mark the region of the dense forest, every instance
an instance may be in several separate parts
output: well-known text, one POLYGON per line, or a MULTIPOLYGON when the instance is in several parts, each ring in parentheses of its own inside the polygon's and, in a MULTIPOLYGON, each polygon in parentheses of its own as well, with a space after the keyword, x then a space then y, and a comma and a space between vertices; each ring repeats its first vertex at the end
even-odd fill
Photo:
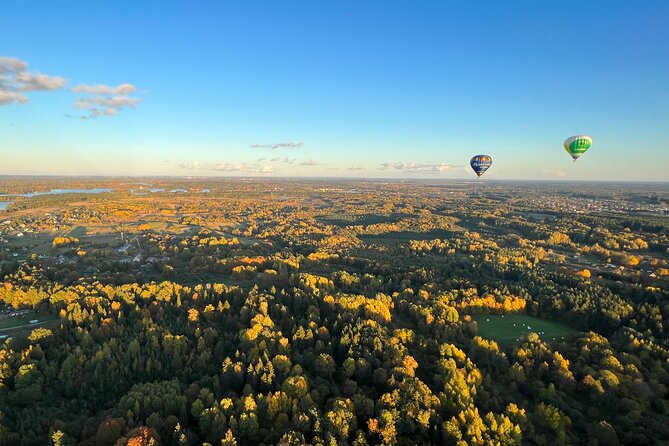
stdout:
MULTIPOLYGON (((656 445, 669 440, 669 190, 639 186, 624 194, 616 187, 589 185, 580 196, 566 198, 560 185, 255 182, 216 181, 157 184, 164 189, 154 193, 112 181, 83 181, 58 187, 110 187, 114 192, 33 197, 17 200, 0 216, 0 335, 0 444, 13 445, 377 445, 443 444, 448 445, 656 445), (487 315, 511 316, 520 314, 561 324, 571 331, 559 339, 528 328, 511 343, 482 334, 487 315), (169 192, 178 187, 190 192, 178 195, 169 192)), ((13 179, 0 184, 4 190, 17 193, 49 185, 13 179)))

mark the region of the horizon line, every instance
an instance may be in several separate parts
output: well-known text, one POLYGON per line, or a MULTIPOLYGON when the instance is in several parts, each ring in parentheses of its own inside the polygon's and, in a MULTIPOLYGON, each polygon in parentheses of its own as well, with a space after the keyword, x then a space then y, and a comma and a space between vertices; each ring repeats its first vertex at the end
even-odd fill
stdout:
POLYGON ((0 178, 44 178, 97 179, 117 179, 132 178, 136 179, 147 178, 180 179, 189 179, 194 180, 201 179, 212 180, 217 179, 236 180, 339 180, 362 181, 405 181, 409 180, 418 181, 447 181, 484 183, 497 182, 548 182, 571 183, 577 182, 584 183, 637 183, 660 184, 669 184, 669 180, 614 179, 579 179, 557 178, 496 178, 488 179, 478 178, 410 177, 359 177, 337 176, 276 176, 270 175, 264 176, 208 175, 120 175, 98 174, 0 174, 0 178))

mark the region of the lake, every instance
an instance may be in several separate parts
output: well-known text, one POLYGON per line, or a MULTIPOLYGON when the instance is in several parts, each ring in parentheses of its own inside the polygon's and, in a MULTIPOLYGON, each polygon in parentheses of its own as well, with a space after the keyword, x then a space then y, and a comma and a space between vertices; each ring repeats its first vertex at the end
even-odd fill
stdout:
POLYGON ((147 192, 154 193, 162 192, 166 190, 163 188, 150 188, 148 189, 142 189, 138 191, 133 189, 130 190, 131 193, 135 195, 147 195, 147 192))
POLYGON ((6 197, 15 196, 29 198, 37 196, 48 195, 75 194, 94 194, 112 192, 112 189, 100 188, 95 188, 93 189, 53 189, 47 192, 34 192, 23 194, 1 194, 0 196, 6 197))

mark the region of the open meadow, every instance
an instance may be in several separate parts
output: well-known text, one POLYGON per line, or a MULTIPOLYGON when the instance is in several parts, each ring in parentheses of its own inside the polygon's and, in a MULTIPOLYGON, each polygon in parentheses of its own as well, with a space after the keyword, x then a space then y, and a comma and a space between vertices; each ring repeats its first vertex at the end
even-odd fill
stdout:
POLYGON ((509 345, 518 344, 525 339, 531 333, 535 333, 544 341, 550 343, 563 341, 565 337, 576 332, 576 330, 572 329, 566 325, 522 314, 509 313, 504 315, 480 315, 473 318, 477 323, 478 335, 484 338, 493 340, 503 345, 509 345))

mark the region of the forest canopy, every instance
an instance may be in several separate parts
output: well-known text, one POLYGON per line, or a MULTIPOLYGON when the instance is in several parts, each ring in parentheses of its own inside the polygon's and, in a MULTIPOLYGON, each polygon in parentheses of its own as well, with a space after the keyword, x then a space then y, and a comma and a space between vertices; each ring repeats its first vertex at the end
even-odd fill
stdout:
MULTIPOLYGON (((172 182, 162 179, 151 196, 136 195, 115 182, 84 181, 83 187, 111 187, 115 192, 101 196, 57 196, 23 200, 8 208, 0 226, 0 445, 301 445, 524 444, 651 445, 669 441, 669 252, 669 219, 650 210, 647 192, 631 190, 625 195, 596 185, 579 199, 558 201, 560 185, 481 184, 474 188, 455 184, 293 183, 214 181, 172 182), (556 338, 539 327, 505 325, 520 334, 501 339, 478 326, 516 315, 561 325, 567 334, 556 338), (594 202, 628 206, 591 211, 594 202), (170 194, 174 188, 212 192, 170 194)), ((27 181, 10 186, 34 191, 38 186, 27 181)), ((669 191, 659 191, 660 203, 669 204, 669 191)))

